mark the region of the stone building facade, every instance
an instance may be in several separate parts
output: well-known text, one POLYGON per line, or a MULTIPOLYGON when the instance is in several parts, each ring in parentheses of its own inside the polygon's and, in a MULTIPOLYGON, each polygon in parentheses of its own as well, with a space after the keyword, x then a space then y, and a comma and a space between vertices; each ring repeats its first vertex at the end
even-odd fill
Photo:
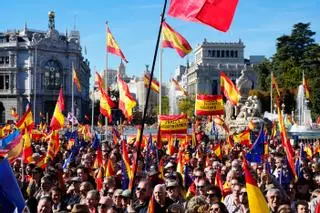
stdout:
POLYGON ((246 65, 244 57, 244 50, 245 46, 241 40, 237 42, 209 42, 205 39, 202 43, 195 48, 194 53, 194 60, 191 64, 187 63, 187 90, 189 94, 220 94, 219 75, 220 71, 225 72, 234 83, 237 78, 241 75, 241 70, 247 69, 254 88, 256 84, 257 80, 257 75, 254 68, 254 65, 246 65))
POLYGON ((74 85, 74 109, 76 117, 81 121, 88 111, 89 101, 89 86, 90 70, 88 60, 83 57, 81 52, 80 35, 79 31, 73 31, 69 33, 61 34, 55 29, 54 13, 50 11, 49 16, 48 31, 43 31, 28 29, 26 25, 22 31, 9 31, 0 33, 0 122, 13 119, 10 114, 11 108, 15 107, 20 116, 24 113, 28 103, 30 103, 37 123, 39 123, 40 118, 39 116, 40 112, 50 121, 57 99, 60 88, 62 86, 65 103, 65 114, 71 112, 72 86, 72 63, 74 66, 81 85, 81 92, 78 92, 74 85))

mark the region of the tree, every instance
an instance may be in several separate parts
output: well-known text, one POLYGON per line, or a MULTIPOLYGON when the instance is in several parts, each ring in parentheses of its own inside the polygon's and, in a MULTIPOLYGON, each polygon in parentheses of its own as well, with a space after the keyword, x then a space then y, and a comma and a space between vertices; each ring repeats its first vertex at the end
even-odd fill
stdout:
POLYGON ((180 113, 184 113, 188 115, 188 117, 193 117, 194 115, 195 105, 195 101, 190 98, 186 97, 187 98, 181 99, 178 103, 178 108, 180 113))
MULTIPOLYGON (((161 101, 162 99, 161 107, 161 111, 162 115, 168 115, 169 113, 169 98, 166 96, 162 96, 161 101)), ((159 105, 156 105, 153 109, 153 113, 157 115, 159 115, 159 105)))
POLYGON ((276 39, 276 52, 270 60, 265 62, 258 66, 258 71, 260 75, 258 81, 258 89, 264 91, 268 91, 270 87, 270 73, 273 72, 276 79, 282 92, 281 98, 286 106, 286 112, 295 109, 295 100, 293 91, 302 83, 303 72, 308 80, 309 87, 311 88, 311 101, 310 105, 313 116, 320 113, 320 99, 319 95, 320 89, 320 45, 316 43, 313 37, 317 34, 310 29, 310 23, 298 23, 294 25, 290 35, 284 35, 276 39))

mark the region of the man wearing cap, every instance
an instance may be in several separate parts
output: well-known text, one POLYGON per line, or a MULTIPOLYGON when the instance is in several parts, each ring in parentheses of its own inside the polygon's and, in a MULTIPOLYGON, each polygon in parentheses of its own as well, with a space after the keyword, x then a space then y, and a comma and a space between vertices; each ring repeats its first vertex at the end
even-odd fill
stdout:
POLYGON ((70 210, 74 204, 76 204, 80 203, 80 183, 81 181, 79 177, 74 177, 70 179, 70 185, 67 191, 67 193, 65 201, 67 208, 68 209, 70 210))
POLYGON ((173 203, 179 204, 183 204, 184 203, 184 199, 182 197, 180 189, 178 184, 177 181, 175 181, 171 180, 173 181, 168 181, 166 185, 166 189, 168 197, 171 201, 173 203))
POLYGON ((125 211, 130 204, 131 199, 130 198, 131 194, 131 190, 127 189, 123 191, 121 195, 122 201, 121 199, 123 211, 125 211))
POLYGON ((165 182, 160 178, 159 177, 159 172, 156 168, 155 166, 151 166, 150 169, 150 171, 148 173, 148 180, 151 184, 153 189, 156 185, 160 184, 162 184, 165 182))

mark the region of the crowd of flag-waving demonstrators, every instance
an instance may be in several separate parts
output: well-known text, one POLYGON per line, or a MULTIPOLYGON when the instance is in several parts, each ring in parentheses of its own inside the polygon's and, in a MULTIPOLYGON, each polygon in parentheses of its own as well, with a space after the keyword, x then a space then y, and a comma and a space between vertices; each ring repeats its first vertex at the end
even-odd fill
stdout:
POLYGON ((17 122, 18 127, 7 125, 2 128, 2 146, 10 147, 0 164, 0 212, 10 212, 11 206, 19 212, 113 212, 212 212, 216 213, 273 212, 320 212, 320 190, 319 141, 315 140, 295 144, 294 170, 291 169, 290 163, 282 142, 272 132, 262 126, 260 131, 251 134, 252 142, 243 140, 234 143, 231 136, 226 139, 217 139, 216 134, 206 134, 219 127, 213 125, 216 119, 195 121, 192 135, 187 136, 175 135, 162 135, 160 130, 154 135, 143 135, 141 143, 141 151, 138 155, 139 137, 139 127, 136 134, 124 136, 124 130, 127 126, 101 128, 100 132, 110 132, 112 136, 103 139, 87 125, 77 125, 72 133, 71 128, 64 128, 59 131, 47 132, 45 126, 41 124, 31 132, 27 131, 31 114, 24 116, 24 123, 17 122), (249 152, 262 147, 263 152, 249 152), (9 179, 16 179, 17 187, 9 179), (19 201, 19 192, 24 200, 19 201), (14 173, 10 176, 11 168, 14 173))

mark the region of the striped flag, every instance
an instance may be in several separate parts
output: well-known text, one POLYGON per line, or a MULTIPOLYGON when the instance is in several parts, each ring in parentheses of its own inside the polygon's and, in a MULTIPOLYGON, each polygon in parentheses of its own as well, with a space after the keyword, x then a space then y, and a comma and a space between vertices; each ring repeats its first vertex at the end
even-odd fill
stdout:
MULTIPOLYGON (((154 92, 159 93, 160 88, 159 83, 158 81, 157 83, 157 81, 153 79, 151 83, 151 88, 154 92)), ((146 88, 148 88, 150 80, 150 75, 149 73, 145 73, 144 78, 144 84, 146 88)))
POLYGON ((180 57, 184 58, 183 57, 188 54, 192 51, 192 49, 190 45, 186 39, 172 28, 164 21, 162 24, 162 47, 165 48, 174 48, 180 56, 180 57))
POLYGON ((24 114, 16 124, 16 127, 21 130, 26 129, 29 131, 31 131, 34 127, 34 123, 33 119, 30 105, 28 103, 27 108, 27 109, 25 113, 24 114))
POLYGON ((184 94, 182 95, 188 96, 188 94, 180 84, 174 79, 172 79, 172 83, 174 84, 177 91, 180 91, 184 94))
POLYGON ((243 168, 245 173, 245 177, 247 193, 249 205, 250 212, 253 213, 266 213, 270 212, 269 208, 264 196, 253 177, 248 167, 246 160, 244 158, 243 163, 243 168))
POLYGON ((304 74, 303 77, 303 86, 305 91, 305 95, 306 99, 310 99, 310 89, 306 78, 304 74))
POLYGON ((112 114, 111 109, 116 106, 109 96, 100 85, 99 89, 101 94, 100 103, 100 113, 106 117, 108 118, 108 122, 112 122, 112 114))
POLYGON ((98 87, 99 89, 100 87, 104 89, 105 86, 104 81, 100 74, 97 72, 96 71, 96 76, 95 83, 97 83, 98 87))
POLYGON ((237 87, 234 84, 231 80, 224 72, 220 72, 220 81, 221 93, 223 93, 226 98, 234 105, 236 106, 237 105, 240 98, 240 94, 237 87))
POLYGON ((26 131, 22 138, 24 146, 23 151, 23 162, 29 164, 27 163, 31 163, 33 160, 32 156, 33 154, 33 153, 31 145, 31 139, 29 133, 26 131))
POLYGON ((127 59, 126 58, 120 48, 120 47, 114 38, 109 28, 107 28, 107 52, 111 53, 112 54, 116 55, 120 57, 127 63, 128 63, 127 59))
POLYGON ((131 94, 129 90, 129 88, 125 81, 121 78, 120 73, 119 72, 117 76, 117 81, 119 88, 119 109, 121 109, 126 118, 130 121, 132 120, 132 113, 133 109, 136 105, 136 101, 135 100, 131 94))
POLYGON ((73 82, 76 86, 78 91, 81 92, 81 87, 80 82, 75 69, 74 65, 72 63, 72 74, 73 82))
POLYGON ((6 148, 8 150, 7 155, 9 162, 12 163, 18 158, 20 157, 23 151, 23 144, 22 135, 20 134, 16 137, 10 142, 6 148))
POLYGON ((271 74, 272 88, 275 88, 278 96, 280 96, 280 93, 278 84, 273 74, 274 73, 271 74))
POLYGON ((107 162, 105 177, 110 177, 115 175, 116 174, 115 171, 114 167, 110 158, 109 158, 107 162))
POLYGON ((122 156, 123 162, 125 166, 126 172, 129 179, 131 181, 133 180, 133 176, 134 176, 133 172, 130 166, 130 162, 129 158, 128 153, 126 142, 126 140, 122 140, 122 156))
POLYGON ((55 108, 52 119, 51 120, 50 126, 52 130, 57 130, 63 128, 64 124, 64 114, 63 116, 62 111, 64 111, 64 101, 62 92, 62 88, 61 87, 59 94, 59 95, 55 108))
POLYGON ((49 139, 47 151, 47 157, 46 161, 47 163, 49 159, 54 160, 54 159, 56 155, 59 150, 60 146, 59 141, 59 132, 56 130, 54 130, 50 133, 49 138, 49 139))
POLYGON ((16 119, 20 118, 19 117, 19 114, 17 112, 15 107, 12 107, 11 110, 11 116, 16 119))

